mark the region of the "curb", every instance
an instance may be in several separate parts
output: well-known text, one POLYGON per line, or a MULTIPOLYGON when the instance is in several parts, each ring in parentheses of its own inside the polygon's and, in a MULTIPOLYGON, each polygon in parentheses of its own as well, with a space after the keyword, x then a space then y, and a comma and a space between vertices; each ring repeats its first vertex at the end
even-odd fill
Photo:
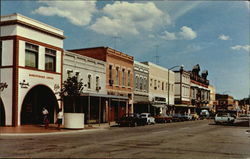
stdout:
POLYGON ((36 136, 51 135, 55 135, 66 134, 70 134, 84 132, 90 132, 104 130, 108 128, 94 128, 92 129, 88 129, 78 130, 74 130, 66 132, 54 132, 38 133, 4 133, 0 134, 0 138, 2 136, 36 136))

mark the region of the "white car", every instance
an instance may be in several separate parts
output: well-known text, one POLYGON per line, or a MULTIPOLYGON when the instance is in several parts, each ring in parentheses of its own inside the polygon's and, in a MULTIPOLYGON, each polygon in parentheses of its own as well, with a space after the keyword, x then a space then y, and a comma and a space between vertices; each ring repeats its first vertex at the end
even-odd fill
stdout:
POLYGON ((150 124, 155 124, 155 118, 150 115, 152 114, 148 113, 141 113, 140 116, 140 118, 146 118, 147 119, 147 123, 145 123, 149 125, 150 124))
POLYGON ((235 116, 234 118, 230 113, 222 112, 218 112, 220 113, 217 113, 214 120, 216 124, 226 123, 229 124, 233 124, 235 120, 235 116))

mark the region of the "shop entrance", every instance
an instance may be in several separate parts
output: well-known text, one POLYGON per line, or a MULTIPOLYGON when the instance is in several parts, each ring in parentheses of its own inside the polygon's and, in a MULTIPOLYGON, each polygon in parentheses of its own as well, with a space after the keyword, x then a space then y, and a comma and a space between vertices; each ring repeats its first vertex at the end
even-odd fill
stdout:
POLYGON ((21 124, 42 124, 43 120, 42 115, 42 108, 45 107, 49 112, 49 119, 50 123, 54 123, 54 114, 58 109, 58 103, 54 93, 53 93, 51 89, 43 85, 38 85, 33 88, 27 93, 25 97, 22 105, 21 116, 21 124))
POLYGON ((5 126, 5 112, 3 103, 0 97, 0 126, 5 126))

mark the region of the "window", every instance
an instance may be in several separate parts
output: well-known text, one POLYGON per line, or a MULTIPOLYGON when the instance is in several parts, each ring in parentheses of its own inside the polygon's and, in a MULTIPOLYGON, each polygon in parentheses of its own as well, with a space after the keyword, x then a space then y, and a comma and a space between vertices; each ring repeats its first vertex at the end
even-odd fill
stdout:
POLYGON ((154 80, 154 88, 156 91, 157 87, 157 80, 154 80))
POLYGON ((99 90, 99 78, 100 77, 96 76, 96 89, 99 90))
POLYGON ((91 89, 91 75, 88 75, 88 89, 91 89))
POLYGON ((147 78, 144 78, 144 90, 148 89, 147 88, 147 78))
POLYGON ((119 67, 116 67, 116 85, 119 85, 119 67))
POLYGON ((38 68, 38 47, 39 46, 35 45, 32 44, 26 43, 25 48, 25 66, 31 67, 38 68))
POLYGON ((164 92, 164 82, 162 82, 162 89, 164 92))
POLYGON ((150 82, 150 87, 154 86, 153 85, 153 79, 151 77, 150 82))
POLYGON ((128 74, 128 86, 130 86, 130 75, 131 73, 129 69, 128 74))
POLYGON ((144 89, 143 88, 143 78, 141 76, 140 81, 140 90, 144 89))
POLYGON ((125 86, 125 69, 122 69, 122 86, 125 86))
POLYGON ((136 83, 135 87, 138 88, 139 88, 139 78, 140 77, 136 76, 136 83))
POLYGON ((109 65, 109 80, 112 80, 112 65, 109 65))
POLYGON ((2 41, 0 41, 0 66, 2 66, 2 41))
POLYGON ((56 71, 55 67, 56 69, 56 52, 57 51, 46 48, 45 51, 45 70, 47 71, 51 71, 55 72, 56 71))

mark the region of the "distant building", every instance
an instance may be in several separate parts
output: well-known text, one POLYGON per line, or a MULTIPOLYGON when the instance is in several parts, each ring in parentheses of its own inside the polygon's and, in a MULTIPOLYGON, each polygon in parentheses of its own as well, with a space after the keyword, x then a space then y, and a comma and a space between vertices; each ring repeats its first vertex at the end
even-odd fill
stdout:
POLYGON ((185 71, 182 67, 180 70, 174 71, 175 73, 175 102, 174 113, 179 113, 183 114, 188 113, 194 113, 196 107, 192 105, 191 106, 190 91, 191 84, 190 79, 190 73, 189 71, 185 71))
POLYGON ((231 109, 229 108, 234 106, 234 98, 231 96, 227 94, 216 94, 216 98, 217 102, 216 111, 226 111, 231 109))
POLYGON ((217 103, 216 98, 216 88, 214 86, 210 85, 209 84, 208 88, 210 91, 210 96, 208 106, 210 111, 215 112, 216 112, 216 107, 217 103))
POLYGON ((149 97, 148 93, 149 87, 149 66, 139 62, 135 61, 134 62, 134 112, 137 113, 150 112, 149 97))
POLYGON ((175 79, 174 72, 165 68, 150 62, 141 62, 149 66, 149 95, 150 109, 150 113, 154 115, 170 113, 171 107, 175 106, 174 105, 174 87, 175 79), (169 82, 168 79, 168 72, 169 74, 169 82))
POLYGON ((207 70, 203 71, 200 76, 200 73, 199 75, 200 69, 199 63, 193 67, 192 71, 190 71, 191 92, 191 104, 196 107, 196 112, 199 114, 202 109, 209 109, 208 105, 210 96, 210 91, 208 88, 209 84, 209 80, 207 80, 208 72, 207 70))
POLYGON ((108 121, 113 121, 119 118, 126 113, 133 113, 133 91, 134 87, 133 76, 134 78, 133 71, 133 67, 134 59, 133 57, 121 52, 108 47, 96 47, 94 48, 88 48, 69 50, 69 51, 96 59, 106 62, 106 86, 107 94, 111 96, 108 101, 108 111, 109 117, 108 121))
POLYGON ((1 125, 14 126, 25 124, 42 124, 42 108, 45 107, 49 110, 49 119, 51 123, 54 123, 56 116, 56 112, 61 106, 57 100, 59 97, 55 93, 61 88, 62 70, 63 42, 64 38, 63 31, 43 23, 19 14, 10 14, 12 15, 1 16, 0 28, 1 32, 0 43, 0 85, 2 89, 0 91, 0 99, 1 125))

